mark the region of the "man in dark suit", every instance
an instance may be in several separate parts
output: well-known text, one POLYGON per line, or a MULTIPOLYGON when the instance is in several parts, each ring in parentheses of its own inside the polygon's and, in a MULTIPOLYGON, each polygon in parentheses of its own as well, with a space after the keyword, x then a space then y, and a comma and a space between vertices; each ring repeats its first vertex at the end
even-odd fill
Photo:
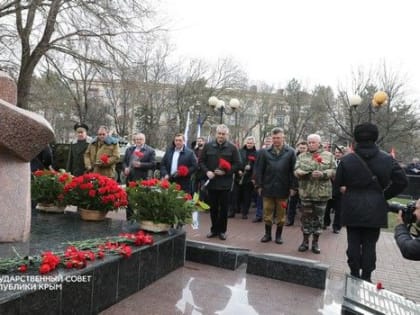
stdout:
POLYGON ((185 146, 185 139, 183 134, 180 133, 175 135, 174 139, 173 144, 165 153, 161 162, 160 171, 161 177, 177 183, 181 186, 182 190, 191 194, 192 188, 191 177, 197 169, 197 158, 192 150, 185 146), (179 168, 183 168, 187 170, 186 174, 179 168))
MULTIPOLYGON (((133 141, 135 144, 127 149, 124 156, 123 163, 124 174, 126 177, 126 182, 135 181, 143 179, 147 179, 149 176, 149 171, 153 171, 156 165, 155 158, 155 150, 151 147, 145 144, 146 136, 142 133, 138 133, 133 136, 133 141)), ((128 220, 133 213, 131 208, 127 206, 126 215, 128 220)))

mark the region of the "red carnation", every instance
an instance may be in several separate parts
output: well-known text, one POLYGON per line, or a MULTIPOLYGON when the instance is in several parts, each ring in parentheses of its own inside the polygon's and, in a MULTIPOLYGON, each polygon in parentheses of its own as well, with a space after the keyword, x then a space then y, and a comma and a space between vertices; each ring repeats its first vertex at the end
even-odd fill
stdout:
POLYGON ((287 209, 288 205, 289 204, 285 201, 282 201, 281 204, 281 206, 283 209, 287 209))
POLYGON ((100 156, 100 160, 101 160, 104 165, 105 163, 105 165, 109 163, 109 156, 106 154, 104 154, 100 156))
POLYGON ((181 177, 184 177, 188 175, 189 171, 188 167, 187 167, 183 165, 179 165, 177 171, 177 175, 181 177))
POLYGON ((324 161, 322 161, 322 157, 317 153, 312 155, 313 159, 314 160, 318 163, 320 164, 324 161))
POLYGON ((229 162, 226 160, 222 158, 220 158, 219 161, 219 169, 223 170, 223 171, 227 172, 231 170, 231 166, 230 162, 229 162))
POLYGON ((254 155, 250 155, 246 158, 251 162, 255 162, 256 158, 254 155))
POLYGON ((379 290, 384 289, 384 288, 381 282, 377 282, 376 288, 379 290))
POLYGON ((144 157, 144 153, 140 151, 134 151, 134 153, 138 159, 140 159, 144 157))
POLYGON ((170 186, 170 184, 168 180, 162 180, 162 182, 160 184, 161 187, 165 189, 168 189, 170 186))
POLYGON ((18 267, 18 271, 24 273, 22 272, 26 272, 28 267, 26 267, 28 266, 24 264, 18 267))
POLYGON ((45 263, 46 264, 41 264, 40 269, 39 267, 39 271, 42 275, 43 274, 47 273, 51 271, 51 269, 50 265, 45 263))

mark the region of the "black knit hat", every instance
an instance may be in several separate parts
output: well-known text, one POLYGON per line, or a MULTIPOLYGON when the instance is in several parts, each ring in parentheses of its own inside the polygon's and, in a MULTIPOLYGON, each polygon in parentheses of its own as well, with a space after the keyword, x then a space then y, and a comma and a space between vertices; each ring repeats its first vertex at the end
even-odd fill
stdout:
POLYGON ((88 126, 86 124, 82 123, 76 123, 74 126, 74 128, 75 132, 78 128, 82 128, 86 130, 87 131, 89 130, 88 126))
POLYGON ((374 124, 366 122, 361 124, 357 125, 354 130, 354 138, 357 143, 364 142, 374 142, 378 139, 379 133, 377 126, 374 124))

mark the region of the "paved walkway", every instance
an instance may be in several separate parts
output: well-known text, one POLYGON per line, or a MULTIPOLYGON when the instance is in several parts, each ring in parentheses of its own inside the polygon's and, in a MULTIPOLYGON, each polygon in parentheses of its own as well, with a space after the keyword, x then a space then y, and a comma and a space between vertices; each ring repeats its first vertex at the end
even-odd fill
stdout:
MULTIPOLYGON (((297 249, 302 240, 299 221, 293 227, 285 227, 283 236, 284 244, 280 245, 271 242, 261 244, 260 240, 264 232, 264 223, 252 223, 252 218, 255 210, 252 210, 248 220, 244 220, 238 215, 228 221, 227 241, 222 241, 217 238, 207 239, 206 235, 210 228, 210 213, 200 213, 200 226, 197 231, 186 225, 187 239, 245 248, 258 253, 275 253, 300 257, 320 261, 330 266, 325 291, 246 274, 244 266, 234 271, 188 262, 181 268, 146 288, 104 311, 103 315, 122 314, 242 314, 309 314, 340 314, 342 300, 344 292, 344 283, 345 275, 348 271, 345 252, 346 246, 346 234, 344 228, 339 235, 332 233, 331 229, 327 229, 320 237, 321 255, 314 254, 310 251, 301 254, 297 249)), ((382 232, 377 247, 377 268, 372 277, 374 283, 380 281, 385 288, 420 304, 420 263, 403 259, 390 232, 382 232)), ((124 218, 125 214, 121 212, 109 215, 115 218, 124 218)))
MULTIPOLYGON (((210 228, 210 218, 209 213, 200 213, 200 226, 198 230, 193 230, 190 225, 186 227, 187 239, 235 246, 249 249, 254 252, 261 253, 275 253, 317 260, 329 265, 328 280, 345 280, 345 274, 349 272, 345 251, 347 246, 346 230, 342 229, 340 234, 334 234, 329 227, 320 237, 319 243, 321 250, 321 254, 314 254, 310 250, 303 253, 296 251, 302 240, 300 228, 300 222, 295 222, 294 226, 284 228, 283 237, 284 242, 281 246, 273 242, 261 243, 260 239, 264 234, 264 223, 252 223, 253 211, 247 220, 243 220, 238 213, 235 218, 228 219, 227 241, 222 241, 217 238, 207 239, 206 235, 210 228)), ((377 267, 372 276, 372 283, 382 282, 385 288, 390 290, 420 304, 420 263, 407 260, 402 257, 391 232, 382 232, 377 245, 377 267)))

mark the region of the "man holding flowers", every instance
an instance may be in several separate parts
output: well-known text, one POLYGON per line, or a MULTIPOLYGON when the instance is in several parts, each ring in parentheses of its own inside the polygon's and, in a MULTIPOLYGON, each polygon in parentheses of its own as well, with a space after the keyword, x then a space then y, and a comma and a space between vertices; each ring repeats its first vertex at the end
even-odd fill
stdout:
POLYGON ((210 142, 205 145, 199 160, 199 165, 201 169, 206 175, 208 179, 207 185, 208 193, 208 199, 210 207, 211 223, 212 223, 211 230, 207 235, 208 238, 218 236, 222 240, 226 240, 227 220, 229 201, 229 196, 233 180, 233 174, 239 169, 241 165, 239 152, 235 145, 228 141, 229 128, 222 124, 217 126, 216 131, 216 139, 210 142))
POLYGON ((255 138, 252 136, 248 136, 245 141, 245 145, 239 150, 241 158, 241 168, 238 172, 239 179, 238 182, 238 204, 240 208, 242 215, 242 219, 248 219, 248 214, 254 189, 254 183, 253 176, 254 167, 256 160, 257 151, 255 145, 255 138))
POLYGON ((119 160, 119 152, 118 141, 114 138, 108 135, 108 128, 105 126, 100 126, 98 130, 97 135, 88 146, 84 155, 84 160, 86 171, 100 174, 114 179, 116 174, 115 169, 116 164, 119 160))
MULTIPOLYGON (((149 171, 153 171, 156 165, 156 161, 155 158, 156 154, 154 149, 150 145, 145 144, 146 136, 142 133, 136 133, 133 137, 134 145, 129 147, 126 151, 124 157, 123 161, 123 165, 124 175, 126 176, 126 180, 127 186, 130 181, 136 181, 142 179, 147 179, 149 171)), ((128 221, 134 213, 130 206, 127 206, 126 211, 126 217, 128 221)))
POLYGON ((320 253, 318 242, 319 237, 322 231, 324 214, 327 202, 332 197, 332 184, 331 180, 335 175, 336 166, 333 154, 323 149, 321 145, 321 137, 317 134, 312 134, 307 137, 308 151, 299 155, 295 167, 295 175, 298 179, 299 183, 299 194, 301 199, 302 205, 301 209, 302 213, 301 219, 303 236, 303 241, 298 250, 302 252, 308 250, 309 246, 309 238, 311 234, 313 235, 312 246, 312 252, 316 254, 320 253))
POLYGON ((191 175, 197 170, 197 160, 194 151, 185 146, 185 139, 183 134, 179 133, 175 135, 173 143, 165 153, 161 162, 160 171, 161 177, 175 183, 179 184, 184 191, 191 194, 192 190, 191 175))

